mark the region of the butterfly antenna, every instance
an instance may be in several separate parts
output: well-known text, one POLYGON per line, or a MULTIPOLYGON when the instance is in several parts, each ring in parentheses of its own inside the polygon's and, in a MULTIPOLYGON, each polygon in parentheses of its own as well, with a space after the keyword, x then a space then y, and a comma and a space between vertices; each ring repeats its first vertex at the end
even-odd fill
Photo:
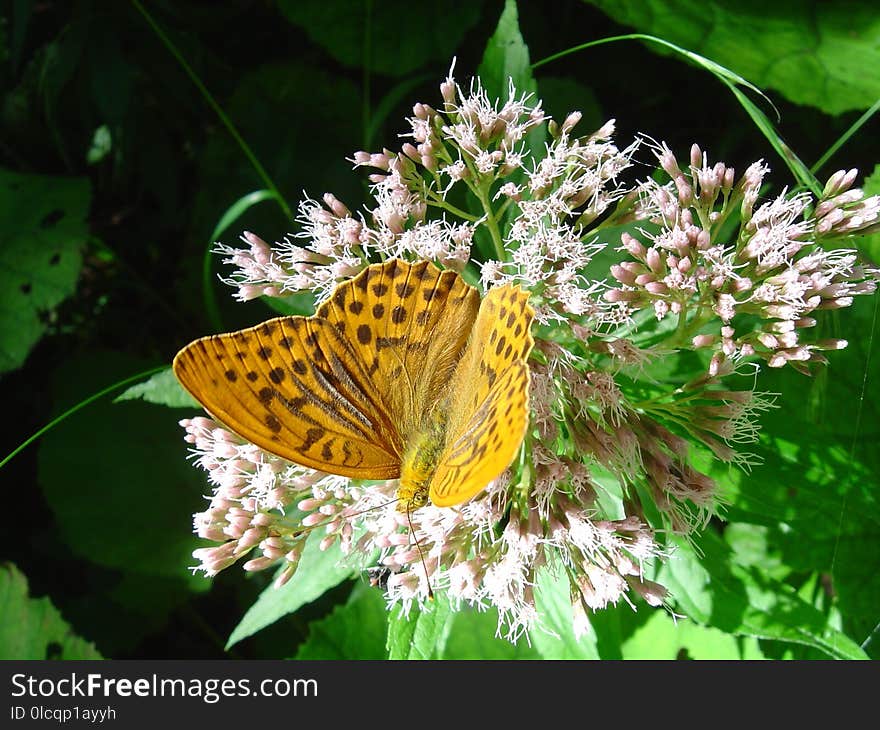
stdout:
POLYGON ((418 537, 415 532, 411 518, 411 511, 409 505, 407 505, 406 513, 409 526, 414 541, 417 548, 426 579, 426 583, 428 590, 428 597, 432 602, 434 599, 434 593, 431 586, 430 577, 428 573, 427 567, 422 548, 418 537))

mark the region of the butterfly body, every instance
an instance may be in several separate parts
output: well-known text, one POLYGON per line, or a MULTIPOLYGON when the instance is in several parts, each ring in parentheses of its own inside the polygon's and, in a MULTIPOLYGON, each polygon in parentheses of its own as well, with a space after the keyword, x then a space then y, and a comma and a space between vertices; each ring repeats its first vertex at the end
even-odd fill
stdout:
POLYGON ((446 418, 441 412, 435 412, 425 429, 415 434, 408 445, 403 458, 400 479, 400 485, 397 492, 399 510, 406 512, 423 506, 429 502, 430 481, 440 461, 445 447, 446 431, 446 418))
POLYGON ((181 349, 173 363, 177 379, 217 420, 251 443, 302 466, 348 477, 374 480, 401 479, 398 494, 401 510, 417 509, 429 501, 438 506, 458 505, 481 490, 511 463, 522 442, 528 422, 529 355, 533 341, 529 331, 533 314, 527 294, 514 285, 495 287, 483 298, 454 271, 442 271, 426 261, 414 264, 394 260, 369 266, 352 279, 339 285, 312 317, 280 317, 245 330, 202 338, 181 349))

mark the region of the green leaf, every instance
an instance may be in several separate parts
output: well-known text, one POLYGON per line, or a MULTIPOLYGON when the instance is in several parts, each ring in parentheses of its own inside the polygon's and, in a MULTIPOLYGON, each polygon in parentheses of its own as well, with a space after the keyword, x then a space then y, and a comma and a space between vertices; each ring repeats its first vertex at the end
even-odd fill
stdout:
POLYGON ((19 174, 0 168, 0 373, 15 369, 22 365, 31 350, 48 329, 49 318, 53 309, 74 292, 82 261, 81 249, 89 237, 86 219, 91 201, 88 179, 19 174))
POLYGON ((181 386, 174 375, 172 369, 169 368, 154 375, 144 382, 130 387, 117 397, 113 402, 120 402, 130 400, 142 399, 147 402, 167 406, 173 408, 200 408, 199 404, 181 386))
POLYGON ((748 475, 729 480, 726 492, 732 504, 726 513, 729 519, 763 526, 762 537, 766 542, 766 557, 748 557, 734 539, 728 541, 739 551, 738 561, 756 567, 773 578, 782 578, 786 570, 806 576, 816 574, 832 578, 834 590, 826 604, 840 610, 845 632, 860 644, 877 624, 877 596, 880 591, 880 574, 876 558, 880 551, 880 503, 876 491, 880 478, 880 453, 876 448, 875 425, 880 419, 880 360, 874 351, 880 339, 879 301, 859 297, 852 307, 820 322, 820 336, 846 337, 851 343, 846 349, 830 354, 831 370, 821 371, 811 380, 792 372, 765 373, 763 386, 780 393, 779 409, 763 415, 762 422, 768 435, 755 450, 766 462, 748 475))
POLYGON ((324 552, 318 549, 323 536, 313 533, 308 539, 295 574, 286 584, 277 589, 272 585, 266 588, 255 603, 249 609, 228 638, 226 649, 319 597, 328 590, 357 573, 357 569, 343 562, 344 558, 337 542, 324 552))
POLYGON ((865 653, 852 639, 830 625, 824 613, 799 598, 791 586, 771 579, 753 567, 739 565, 732 561, 729 549, 709 530, 699 538, 698 547, 702 554, 699 559, 688 546, 682 544, 673 556, 660 570, 659 581, 665 586, 688 618, 700 624, 733 634, 800 644, 818 649, 834 659, 865 659, 865 653))
POLYGON ((758 659, 763 658, 757 639, 751 638, 743 640, 720 630, 698 625, 686 618, 675 619, 661 610, 653 610, 647 622, 638 628, 622 644, 622 658, 644 660, 681 659, 710 659, 715 660, 758 659))
POLYGON ((422 3, 414 15, 412 4, 406 0, 384 0, 367 4, 361 0, 337 0, 331 3, 320 0, 278 0, 279 9, 293 23, 303 28, 311 39, 342 64, 356 68, 364 67, 375 73, 391 76, 401 76, 412 72, 431 62, 447 64, 467 32, 480 18, 481 3, 470 0, 448 0, 442 3, 422 3))
POLYGON ((592 628, 581 639, 575 638, 569 582, 563 571, 557 566, 553 570, 543 569, 539 571, 535 594, 535 601, 540 624, 531 630, 529 635, 532 643, 544 659, 598 659, 597 638, 592 628))
POLYGON ((416 604, 412 605, 408 614, 404 614, 400 605, 393 609, 389 617, 387 647, 389 659, 434 659, 442 656, 455 613, 451 609, 448 600, 444 594, 436 594, 434 600, 422 610, 416 604))
POLYGON ((336 607, 327 617, 310 623, 308 637, 298 650, 294 659, 317 660, 339 659, 344 660, 378 660, 386 658, 386 642, 388 614, 382 592, 362 583, 356 585, 346 604, 336 607))
MULTIPOLYGON (((187 460, 187 449, 180 426, 168 411, 137 401, 114 404, 110 399, 99 399, 46 432, 39 446, 37 476, 47 501, 58 521, 59 536, 75 554, 104 566, 179 579, 195 587, 208 586, 207 580, 191 574, 192 552, 200 543, 192 533, 192 513, 204 509, 205 476, 187 460)), ((112 352, 96 352, 62 361, 47 384, 59 411, 128 374, 144 369, 144 362, 112 352)))
POLYGON ((880 75, 872 71, 880 66, 880 20, 874 0, 856 0, 845 3, 793 0, 769 3, 752 0, 735 3, 713 0, 587 0, 618 22, 661 37, 707 56, 732 69, 760 87, 776 89, 792 102, 814 106, 830 114, 837 114, 856 109, 866 109, 880 97, 880 75))
MULTIPOLYGON (((497 98, 504 102, 510 97, 509 82, 513 82, 517 96, 537 93, 537 85, 532 72, 528 48, 520 32, 516 0, 507 0, 495 31, 488 41, 477 73, 490 98, 497 98)), ((525 140, 525 146, 537 160, 543 153, 547 130, 546 125, 539 125, 527 133, 525 140)), ((515 182, 519 179, 514 175, 511 179, 515 182)))
POLYGON ((68 624, 47 597, 37 599, 28 597, 28 585, 26 577, 12 563, 0 564, 0 660, 82 659, 103 659, 93 644, 73 634, 68 624))
POLYGON ((542 659, 541 654, 522 636, 515 644, 497 635, 498 621, 497 611, 493 608, 487 611, 479 611, 464 605, 454 613, 449 635, 442 656, 445 660, 493 660, 542 659))
POLYGON ((515 0, 505 0, 505 6, 494 33, 488 41, 478 72, 484 87, 490 98, 497 97, 503 101, 508 99, 508 79, 512 79, 518 93, 532 93, 536 91, 537 86, 532 74, 528 49, 519 30, 517 5, 515 0))

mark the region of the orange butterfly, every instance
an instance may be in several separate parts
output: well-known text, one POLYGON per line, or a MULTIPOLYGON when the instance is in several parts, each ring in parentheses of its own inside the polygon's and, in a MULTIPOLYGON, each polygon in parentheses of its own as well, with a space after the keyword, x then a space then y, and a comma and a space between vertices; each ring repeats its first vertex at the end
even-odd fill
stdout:
POLYGON ((179 381, 214 417, 243 438, 296 464, 347 477, 377 480, 399 478, 399 508, 407 512, 431 502, 438 506, 451 506, 471 498, 508 467, 522 443, 528 422, 529 356, 533 343, 529 328, 533 317, 527 294, 512 284, 494 288, 483 298, 454 271, 442 271, 428 262, 410 264, 397 259, 368 267, 352 279, 339 285, 312 317, 280 317, 246 330, 201 338, 181 349, 172 366, 179 381))

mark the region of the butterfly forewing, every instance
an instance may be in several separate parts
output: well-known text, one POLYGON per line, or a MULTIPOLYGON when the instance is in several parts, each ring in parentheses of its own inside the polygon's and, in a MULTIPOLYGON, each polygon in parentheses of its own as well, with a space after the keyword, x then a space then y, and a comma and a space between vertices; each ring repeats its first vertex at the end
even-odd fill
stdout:
POLYGON ((364 363, 370 381, 386 404, 404 440, 424 426, 426 418, 448 387, 452 373, 465 348, 480 306, 479 293, 452 271, 441 271, 427 261, 411 264, 392 259, 385 264, 370 266, 345 285, 338 287, 327 301, 319 307, 316 315, 330 322, 351 346, 359 361, 364 363))
POLYGON ((268 451, 300 465, 350 477, 373 479, 396 478, 400 472, 401 438, 395 424, 397 419, 372 383, 366 365, 334 326, 321 318, 283 317, 237 332, 203 338, 188 345, 174 359, 174 373, 183 385, 214 417, 242 437, 268 451))
POLYGON ((528 295, 517 287, 506 285, 491 290, 483 300, 468 344, 450 384, 446 444, 430 486, 429 498, 436 506, 450 506, 464 501, 482 489, 508 467, 521 445, 528 423, 529 370, 526 362, 534 342, 529 331, 534 312, 528 304, 528 295))

